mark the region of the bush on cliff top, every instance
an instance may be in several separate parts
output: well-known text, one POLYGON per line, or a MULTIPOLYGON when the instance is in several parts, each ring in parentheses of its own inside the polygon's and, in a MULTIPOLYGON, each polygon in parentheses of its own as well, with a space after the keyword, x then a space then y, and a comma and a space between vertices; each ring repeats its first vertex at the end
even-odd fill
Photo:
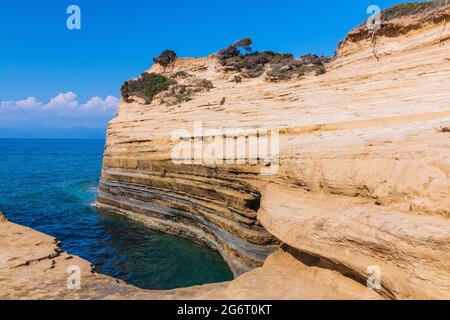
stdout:
POLYGON ((251 49, 252 42, 250 38, 246 38, 222 50, 217 54, 221 65, 226 72, 239 72, 243 77, 250 78, 254 78, 259 77, 266 73, 267 79, 271 81, 288 80, 296 76, 302 76, 310 72, 314 72, 318 75, 325 73, 324 63, 330 60, 326 57, 309 54, 296 59, 289 53, 277 53, 272 51, 252 52, 251 49), (242 47, 246 53, 240 52, 242 47))
POLYGON ((420 13, 430 9, 436 8, 444 5, 448 3, 446 0, 434 0, 436 1, 418 2, 409 2, 398 4, 386 9, 381 12, 381 16, 383 20, 388 20, 403 17, 420 13))
POLYGON ((146 103, 151 103, 153 99, 157 94, 167 90, 171 87, 169 86, 176 84, 176 81, 169 79, 162 75, 154 73, 143 73, 139 79, 132 80, 125 82, 121 89, 121 93, 123 98, 126 102, 130 102, 133 100, 129 97, 135 96, 139 97, 145 100, 146 103))
POLYGON ((170 65, 178 58, 176 52, 175 52, 172 50, 164 50, 159 56, 154 58, 153 61, 153 62, 162 66, 165 68, 166 68, 170 65))
POLYGON ((252 50, 252 46, 253 42, 251 38, 246 38, 236 42, 228 47, 220 51, 219 50, 218 56, 220 60, 224 60, 239 56, 241 53, 240 49, 242 49, 249 54, 252 50))

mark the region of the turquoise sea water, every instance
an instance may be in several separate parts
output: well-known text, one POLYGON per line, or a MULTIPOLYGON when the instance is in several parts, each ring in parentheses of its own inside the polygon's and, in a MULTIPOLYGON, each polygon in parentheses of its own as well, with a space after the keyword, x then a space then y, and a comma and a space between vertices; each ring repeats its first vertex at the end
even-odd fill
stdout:
POLYGON ((96 212, 95 203, 98 179, 100 174, 104 141, 98 140, 0 140, 0 208, 10 221, 30 227, 61 240, 63 249, 72 254, 80 256, 95 265, 98 272, 116 277, 142 288, 160 290, 228 280, 232 279, 232 274, 220 255, 209 249, 177 237, 150 230, 140 224, 118 216, 100 214, 96 212))

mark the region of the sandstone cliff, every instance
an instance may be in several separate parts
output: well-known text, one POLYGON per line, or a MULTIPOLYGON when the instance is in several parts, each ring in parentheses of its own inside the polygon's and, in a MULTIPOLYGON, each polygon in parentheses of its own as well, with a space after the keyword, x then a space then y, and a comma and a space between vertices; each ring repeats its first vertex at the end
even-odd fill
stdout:
MULTIPOLYGON (((299 79, 269 83, 262 77, 232 81, 235 75, 224 72, 216 56, 196 59, 178 59, 168 71, 154 65, 148 72, 174 74, 181 71, 212 82, 213 89, 197 93, 192 100, 171 106, 156 100, 149 104, 138 101, 122 102, 116 118, 109 124, 98 204, 101 210, 122 214, 146 223, 149 227, 185 236, 208 245, 221 253, 237 276, 259 266, 283 242, 285 250, 270 257, 262 270, 279 263, 285 274, 295 273, 293 267, 283 259, 294 259, 303 265, 301 286, 316 281, 313 298, 321 298, 318 288, 330 284, 323 272, 332 272, 341 275, 332 281, 338 288, 346 287, 345 281, 364 288, 373 266, 379 269, 382 278, 381 287, 374 289, 380 297, 397 299, 450 298, 450 135, 450 95, 449 4, 430 11, 385 22, 377 33, 371 34, 361 26, 350 33, 322 75, 309 74, 299 79), (229 128, 278 130, 280 153, 275 175, 263 175, 261 169, 275 164, 253 163, 232 159, 226 164, 174 164, 171 153, 177 141, 172 138, 173 131, 183 129, 193 133, 193 124, 200 121, 205 129, 224 130, 229 128)), ((236 284, 252 277, 263 276, 264 271, 253 271, 237 279, 236 284)), ((208 136, 193 135, 186 140, 208 140, 208 136)))
MULTIPOLYGON (((236 275, 245 274, 229 284, 206 286, 229 290, 231 297, 285 298, 279 285, 304 286, 309 290, 293 290, 289 297, 318 298, 329 297, 414 299, 431 298, 450 298, 450 52, 449 4, 435 9, 386 22, 376 34, 367 33, 362 25, 350 33, 322 75, 307 74, 301 78, 269 83, 263 76, 235 82, 236 74, 224 71, 216 56, 196 59, 178 59, 167 71, 156 65, 147 72, 172 75, 182 72, 194 78, 210 81, 214 88, 199 91, 189 100, 173 104, 164 103, 163 95, 149 104, 137 99, 122 102, 115 119, 109 123, 98 203, 98 209, 128 216, 156 229, 184 236, 205 244, 221 253, 236 275), (172 137, 174 131, 183 129, 191 133, 197 121, 202 121, 203 128, 223 132, 228 128, 277 130, 279 134, 279 163, 243 162, 239 158, 227 159, 227 164, 173 163, 172 151, 178 141, 172 137), (370 293, 364 288, 374 266, 381 272, 381 286, 370 293), (263 169, 272 168, 272 175, 262 174, 263 169), (284 249, 273 254, 282 242, 284 249), (332 290, 334 295, 326 295, 327 290, 332 290)), ((189 141, 207 141, 211 136, 194 134, 183 138, 189 141)))
MULTIPOLYGON (((267 82, 264 76, 235 82, 235 73, 225 72, 215 56, 201 59, 180 59, 167 71, 155 65, 149 72, 172 74, 183 71, 195 78, 211 81, 214 89, 196 91, 192 100, 169 106, 156 98, 150 105, 140 101, 122 102, 117 117, 110 123, 98 204, 100 209, 119 213, 143 222, 154 228, 182 235, 210 246, 221 253, 239 277, 229 282, 168 291, 151 291, 139 289, 107 276, 96 274, 88 262, 62 251, 57 240, 30 229, 8 222, 0 211, 0 299, 361 299, 435 299, 450 298, 450 105, 449 6, 443 6, 411 16, 390 20, 373 36, 360 27, 350 33, 322 75, 309 74, 289 81, 267 82), (183 129, 192 132, 194 122, 201 120, 205 129, 248 128, 246 139, 258 128, 279 130, 279 162, 229 160, 227 164, 175 164, 171 155, 175 142, 172 138, 173 130, 183 129), (81 289, 66 288, 72 266, 78 266, 81 278, 81 289), (370 291, 365 285, 375 266, 381 274, 381 286, 370 291)), ((187 141, 206 140, 211 138, 207 133, 200 137, 193 135, 187 141)))

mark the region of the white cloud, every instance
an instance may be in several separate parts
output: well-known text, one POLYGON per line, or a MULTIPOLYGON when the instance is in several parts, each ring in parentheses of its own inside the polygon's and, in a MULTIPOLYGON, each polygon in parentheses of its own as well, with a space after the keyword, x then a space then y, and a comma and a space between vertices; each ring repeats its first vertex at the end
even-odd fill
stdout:
POLYGON ((38 102, 36 98, 32 97, 30 97, 24 100, 21 100, 13 102, 17 108, 22 109, 27 109, 38 108, 42 106, 42 103, 38 102))
POLYGON ((46 103, 42 103, 34 97, 30 97, 24 100, 10 101, 0 101, 0 127, 29 126, 45 125, 49 126, 80 127, 78 126, 99 127, 106 126, 106 122, 113 118, 120 100, 112 96, 108 96, 104 99, 100 97, 93 97, 83 104, 79 101, 76 94, 72 92, 67 92, 59 94, 46 103))
POLYGON ((100 97, 92 97, 89 101, 84 104, 80 105, 80 110, 84 111, 101 112, 108 112, 112 111, 115 112, 119 103, 119 99, 115 97, 111 96, 107 96, 104 100, 100 97))
POLYGON ((61 111, 69 109, 72 110, 76 109, 79 105, 79 103, 77 100, 77 96, 75 93, 71 92, 66 92, 68 93, 61 93, 56 96, 57 97, 52 98, 48 104, 44 105, 42 109, 47 110, 57 110, 61 111))

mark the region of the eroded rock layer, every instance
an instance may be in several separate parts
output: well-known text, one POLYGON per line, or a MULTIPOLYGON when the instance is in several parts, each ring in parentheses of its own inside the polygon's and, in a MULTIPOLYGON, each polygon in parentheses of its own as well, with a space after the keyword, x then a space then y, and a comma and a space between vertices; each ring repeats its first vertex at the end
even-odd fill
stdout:
POLYGON ((170 161, 151 161, 143 159, 131 163, 118 162, 105 156, 105 167, 99 189, 98 202, 99 210, 125 215, 142 222, 154 229, 183 236, 207 245, 221 253, 237 276, 262 264, 266 257, 276 249, 278 241, 263 228, 256 218, 260 203, 260 194, 257 189, 229 174, 212 169, 205 170, 200 167, 184 166, 174 166, 170 161))

